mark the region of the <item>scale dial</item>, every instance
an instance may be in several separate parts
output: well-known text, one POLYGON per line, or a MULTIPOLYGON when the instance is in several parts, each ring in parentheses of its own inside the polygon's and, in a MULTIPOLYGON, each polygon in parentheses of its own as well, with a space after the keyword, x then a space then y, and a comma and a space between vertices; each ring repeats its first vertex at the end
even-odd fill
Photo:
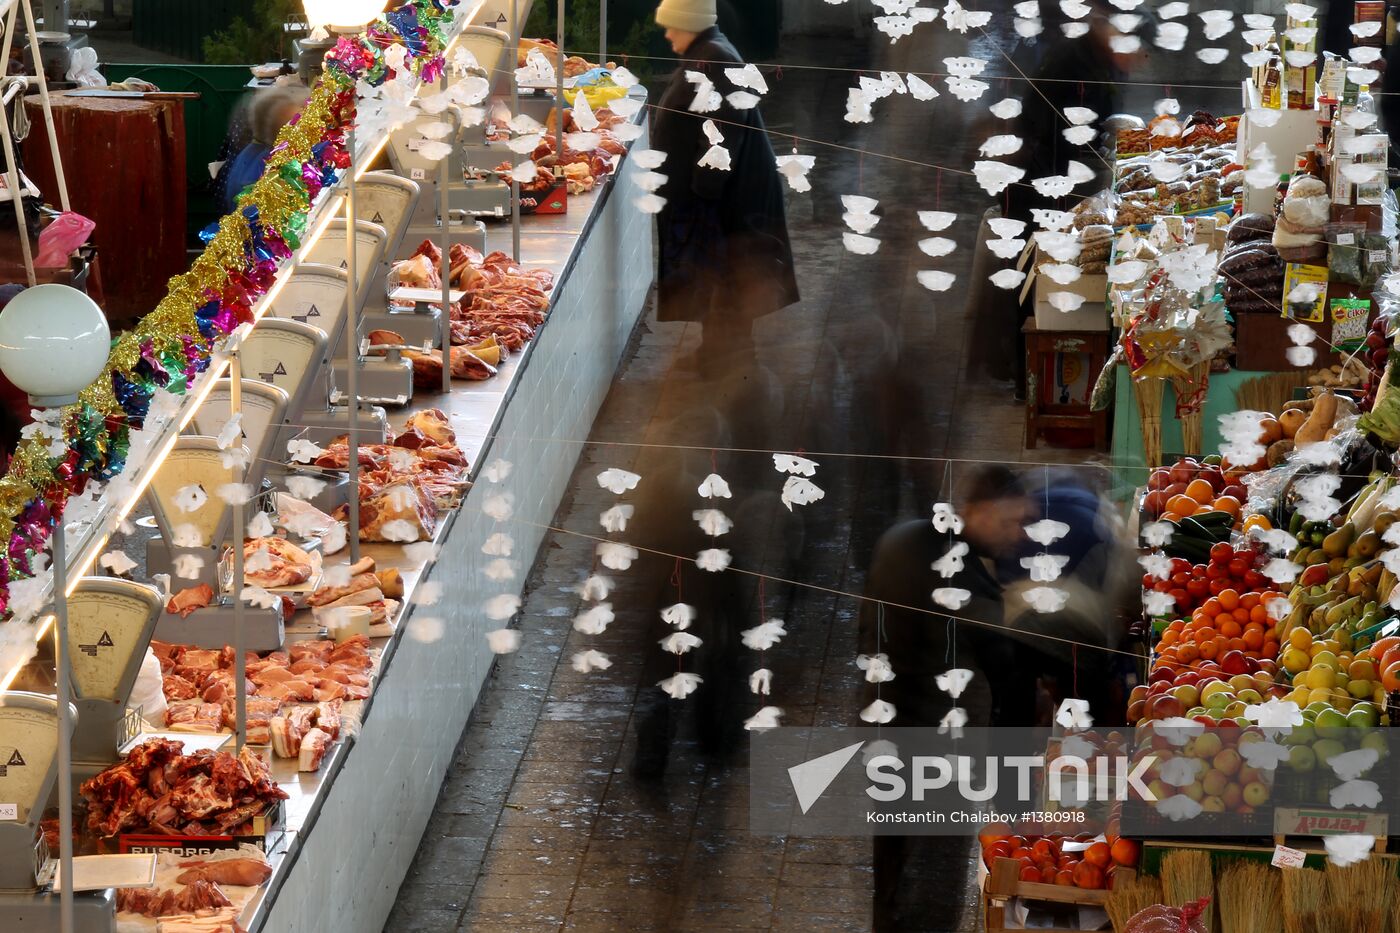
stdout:
POLYGON ((99 587, 125 581, 98 580, 81 585, 69 600, 68 644, 74 697, 83 700, 102 700, 118 703, 126 703, 140 662, 134 655, 143 654, 148 644, 155 617, 160 611, 160 598, 155 591, 143 586, 129 593, 102 591, 99 587))
POLYGON ((210 545, 219 525, 231 507, 216 494, 220 486, 233 482, 233 470, 222 465, 222 453, 217 447, 213 438, 188 437, 180 439, 151 482, 150 493, 156 504, 157 513, 165 531, 171 533, 182 524, 191 524, 198 530, 202 546, 210 545), (195 512, 183 512, 174 503, 180 489, 195 484, 200 485, 208 495, 207 501, 195 512))
POLYGON ((20 692, 0 693, 0 822, 36 825, 47 801, 55 765, 58 739, 57 704, 52 697, 20 692))

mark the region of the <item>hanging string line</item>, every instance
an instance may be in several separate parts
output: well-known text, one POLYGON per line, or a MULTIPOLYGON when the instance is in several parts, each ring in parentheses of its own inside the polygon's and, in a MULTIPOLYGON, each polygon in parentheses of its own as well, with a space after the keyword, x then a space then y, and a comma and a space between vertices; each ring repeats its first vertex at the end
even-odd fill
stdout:
MULTIPOLYGON (((1077 78, 1029 78, 1025 76, 997 75, 987 75, 989 77, 1011 81, 1030 81, 1050 83, 1106 85, 1116 87, 1162 88, 1168 97, 1177 89, 1229 91, 1239 93, 1240 83, 1224 85, 1204 84, 1163 83, 1158 81, 1088 81, 1077 78)), ((861 68, 792 63, 762 62, 748 62, 761 69, 772 69, 776 73, 786 69, 853 74, 859 76, 877 77, 882 71, 926 78, 961 77, 948 72, 887 68, 861 68)), ((673 56, 649 56, 626 53, 630 59, 665 62, 676 64, 695 61, 673 56)), ((597 50, 582 52, 566 50, 566 54, 591 59, 597 50)), ((1400 92, 1386 92, 1373 89, 1370 93, 1374 96, 1381 94, 1396 94, 1400 92)), ((621 52, 609 52, 609 56, 625 54, 621 52)))

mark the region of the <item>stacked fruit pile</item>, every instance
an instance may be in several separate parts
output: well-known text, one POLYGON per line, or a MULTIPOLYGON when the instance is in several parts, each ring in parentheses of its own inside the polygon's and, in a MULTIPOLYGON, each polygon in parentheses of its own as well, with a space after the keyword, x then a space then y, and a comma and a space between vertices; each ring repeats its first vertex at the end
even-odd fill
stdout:
POLYGON ((1010 827, 993 825, 979 833, 983 862, 989 870, 996 858, 1010 858, 1020 863, 1020 881, 1051 884, 1089 889, 1111 888, 1114 873, 1119 867, 1136 868, 1139 855, 1139 844, 1126 838, 1083 833, 1076 836, 1058 835, 1028 836, 1010 834, 1010 827))
MULTIPOLYGON (((1144 589, 1169 594, 1173 599, 1172 616, 1185 616, 1228 590, 1240 593, 1262 592, 1272 586, 1271 581, 1255 568, 1260 555, 1252 549, 1236 549, 1227 542, 1219 542, 1210 546, 1200 563, 1191 563, 1186 557, 1173 557, 1168 578, 1162 579, 1150 573, 1144 575, 1142 585, 1144 589)), ((1170 554, 1170 544, 1163 549, 1170 554)))
POLYGON ((1250 743, 1268 741, 1262 732, 1255 728, 1236 729, 1225 727, 1204 730, 1179 746, 1167 735, 1155 735, 1151 752, 1155 760, 1143 772, 1158 806, 1175 796, 1183 795, 1197 802, 1205 812, 1249 814, 1269 800, 1272 780, 1266 771, 1250 766, 1240 748, 1250 743), (1183 785, 1166 780, 1163 775, 1174 769, 1172 761, 1185 759, 1194 765, 1194 779, 1183 785))
MULTIPOLYGON (((1239 519, 1247 491, 1236 473, 1227 474, 1219 456, 1209 456, 1200 461, 1190 458, 1183 458, 1169 468, 1157 468, 1149 476, 1142 509, 1151 518, 1159 518, 1177 523, 1187 518, 1216 521, 1212 516, 1230 516, 1232 525, 1239 519)), ((1222 540, 1217 536, 1211 540, 1222 540)))

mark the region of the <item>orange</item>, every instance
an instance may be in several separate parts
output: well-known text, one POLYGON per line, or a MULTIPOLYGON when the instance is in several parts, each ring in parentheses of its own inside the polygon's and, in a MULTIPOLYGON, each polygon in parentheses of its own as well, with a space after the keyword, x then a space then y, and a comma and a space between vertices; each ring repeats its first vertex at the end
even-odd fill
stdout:
POLYGON ((1185 494, 1200 505, 1209 505, 1215 498, 1214 486, 1207 480, 1200 477, 1191 481, 1187 486, 1185 494))
POLYGON ((1242 605, 1232 611, 1232 616, 1234 620, 1242 625, 1247 624, 1250 620, 1250 611, 1242 605))
POLYGON ((1246 534, 1256 528, 1263 530, 1271 530, 1272 526, 1270 522, 1266 516, 1259 514, 1254 514, 1245 519, 1243 529, 1246 534))
POLYGON ((1249 620, 1251 624, 1256 624, 1262 627, 1271 627, 1271 621, 1266 608, 1256 603, 1249 611, 1249 620))
POLYGON ((1250 592, 1241 595, 1240 600, 1240 605, 1246 609, 1251 609, 1260 604, 1264 594, 1254 592, 1250 592))
POLYGON ((1242 637, 1230 637, 1227 642, 1229 649, 1238 650, 1242 652, 1246 650, 1246 646, 1242 637))
POLYGON ((1242 504, 1235 496, 1220 496, 1213 501, 1212 508, 1216 511, 1226 512, 1238 518, 1242 509, 1242 504))
POLYGON ((1175 644, 1178 638, 1178 633, 1170 628, 1164 631, 1158 644, 1158 649, 1175 644))
POLYGON ((1179 522, 1183 516, 1177 512, 1168 511, 1163 513, 1162 520, 1175 524, 1179 522))
POLYGON ((1222 609, 1224 609, 1232 611, 1240 605, 1240 595, 1234 588, 1226 588, 1216 597, 1222 609))
POLYGON ((1239 623, 1230 617, 1223 615, 1219 618, 1217 627, 1221 635, 1232 640, 1241 634, 1243 630, 1239 623))
POLYGON ((1207 660, 1212 660, 1218 657, 1218 647, 1213 639, 1209 641, 1203 641, 1200 645, 1199 649, 1201 658, 1207 660))
POLYGON ((1182 644, 1177 649, 1177 655, 1179 660, 1184 663, 1193 663, 1199 656, 1199 649, 1197 645, 1193 644, 1182 644))
POLYGON ((1139 856, 1139 846, 1137 842, 1119 837, 1114 840, 1110 847, 1112 859, 1116 864, 1128 867, 1136 867, 1139 856))
POLYGON ((1177 495, 1169 499, 1167 503, 1167 512, 1182 516, 1192 516, 1200 509, 1200 504, 1194 499, 1186 495, 1177 495))
POLYGON ((1248 648, 1252 650, 1258 650, 1264 645, 1264 631, 1262 626, 1251 623, 1244 630, 1243 638, 1248 648))
POLYGON ((1383 668, 1381 680, 1383 688, 1387 692, 1392 692, 1400 690, 1400 661, 1396 661, 1383 668))

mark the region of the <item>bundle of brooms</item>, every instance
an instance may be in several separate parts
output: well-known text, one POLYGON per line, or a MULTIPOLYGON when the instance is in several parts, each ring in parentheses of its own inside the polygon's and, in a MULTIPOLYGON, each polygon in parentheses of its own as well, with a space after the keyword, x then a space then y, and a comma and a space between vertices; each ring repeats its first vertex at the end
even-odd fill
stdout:
POLYGON ((1376 858, 1370 859, 1342 868, 1330 864, 1325 872, 1328 918, 1327 929, 1339 933, 1371 933, 1384 930, 1394 912, 1393 907, 1397 899, 1397 879, 1392 861, 1376 858))
POLYGON ((1233 863, 1222 871, 1217 887, 1218 893, 1217 901, 1222 933, 1276 933, 1283 927, 1279 871, 1264 863, 1242 860, 1233 863))
POLYGON ((1321 871, 1302 869, 1284 869, 1281 873, 1281 887, 1283 895, 1283 933, 1333 933, 1334 928, 1331 923, 1334 907, 1329 902, 1326 877, 1321 871))
POLYGON ((1138 874, 1130 881, 1126 882, 1116 879, 1108 897, 1105 907, 1115 931, 1122 933, 1126 930, 1128 921, 1137 913, 1150 906, 1164 903, 1162 884, 1159 879, 1138 874))
POLYGON ((1216 920, 1215 895, 1211 855, 1205 851, 1182 849, 1165 854, 1161 863, 1161 875, 1165 904, 1179 906, 1203 898, 1213 899, 1202 917, 1208 931, 1220 930, 1220 925, 1216 920))

